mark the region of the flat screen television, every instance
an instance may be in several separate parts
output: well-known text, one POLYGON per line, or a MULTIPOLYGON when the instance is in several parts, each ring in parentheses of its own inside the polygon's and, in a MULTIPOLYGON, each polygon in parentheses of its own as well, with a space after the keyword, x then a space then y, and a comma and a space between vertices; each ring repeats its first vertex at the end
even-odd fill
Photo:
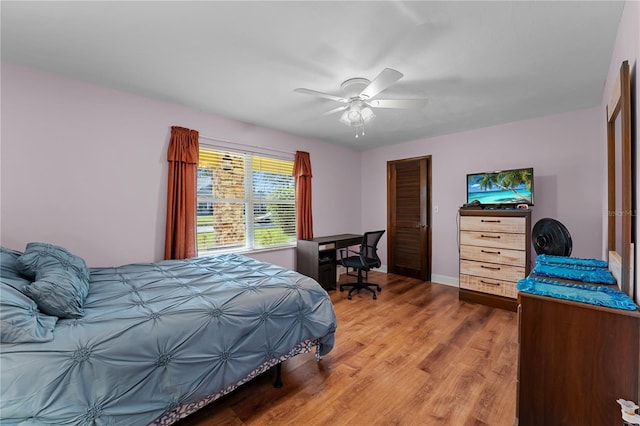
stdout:
POLYGON ((516 169, 469 174, 467 176, 467 203, 471 203, 477 199, 482 205, 497 206, 515 207, 519 204, 526 204, 533 207, 534 199, 534 181, 533 168, 522 168, 516 169))

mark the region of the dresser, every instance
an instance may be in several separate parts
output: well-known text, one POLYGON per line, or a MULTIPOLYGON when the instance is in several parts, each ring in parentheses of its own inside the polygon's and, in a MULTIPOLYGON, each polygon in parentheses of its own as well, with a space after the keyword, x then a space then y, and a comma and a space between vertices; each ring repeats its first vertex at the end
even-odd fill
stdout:
POLYGON ((531 223, 531 211, 527 209, 483 210, 459 209, 459 299, 476 303, 480 303, 513 311, 517 311, 517 281, 527 276, 530 271, 531 223))

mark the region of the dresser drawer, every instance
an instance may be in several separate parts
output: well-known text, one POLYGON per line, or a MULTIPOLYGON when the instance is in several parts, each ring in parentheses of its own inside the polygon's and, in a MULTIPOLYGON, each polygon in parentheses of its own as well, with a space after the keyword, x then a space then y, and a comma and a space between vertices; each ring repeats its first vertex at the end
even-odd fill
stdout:
POLYGON ((460 245, 460 258, 463 259, 502 264, 525 267, 526 265, 526 252, 523 250, 517 250, 502 248, 491 248, 484 246, 460 245))
POLYGON ((460 245, 470 245, 484 247, 502 248, 513 249, 518 249, 522 250, 526 243, 526 235, 524 234, 502 233, 485 231, 487 232, 461 231, 460 234, 460 245))
POLYGON ((495 279, 491 279, 463 274, 460 274, 460 288, 507 297, 514 299, 517 298, 517 293, 516 283, 512 282, 495 279))
POLYGON ((521 267, 483 262, 460 259, 460 274, 472 275, 481 277, 498 279, 505 281, 511 281, 515 282, 525 277, 525 268, 521 267))
POLYGON ((460 230, 484 231, 495 232, 515 233, 526 234, 526 220, 522 217, 504 217, 482 216, 460 216, 460 230))

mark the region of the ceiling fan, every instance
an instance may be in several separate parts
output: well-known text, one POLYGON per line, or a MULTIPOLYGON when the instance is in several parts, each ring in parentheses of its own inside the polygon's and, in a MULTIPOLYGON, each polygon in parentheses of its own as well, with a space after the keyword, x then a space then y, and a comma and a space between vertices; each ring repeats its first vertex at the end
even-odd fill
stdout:
POLYGON ((296 88, 295 92, 307 94, 343 103, 343 105, 326 112, 322 115, 328 115, 343 111, 340 122, 355 128, 355 137, 364 136, 364 126, 372 121, 376 116, 371 108, 418 109, 424 107, 427 103, 427 99, 372 99, 404 76, 402 73, 386 67, 378 76, 371 81, 365 78, 352 78, 345 81, 340 85, 344 96, 339 96, 304 88, 296 88))

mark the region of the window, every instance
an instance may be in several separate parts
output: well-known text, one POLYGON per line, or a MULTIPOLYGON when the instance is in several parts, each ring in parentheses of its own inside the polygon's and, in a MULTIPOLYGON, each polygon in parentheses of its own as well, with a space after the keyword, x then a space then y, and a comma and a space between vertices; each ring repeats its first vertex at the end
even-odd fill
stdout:
POLYGON ((197 185, 197 248, 199 254, 221 251, 238 251, 295 245, 296 239, 295 201, 294 179, 292 175, 293 161, 267 157, 263 155, 251 154, 212 149, 200 146, 197 185))

